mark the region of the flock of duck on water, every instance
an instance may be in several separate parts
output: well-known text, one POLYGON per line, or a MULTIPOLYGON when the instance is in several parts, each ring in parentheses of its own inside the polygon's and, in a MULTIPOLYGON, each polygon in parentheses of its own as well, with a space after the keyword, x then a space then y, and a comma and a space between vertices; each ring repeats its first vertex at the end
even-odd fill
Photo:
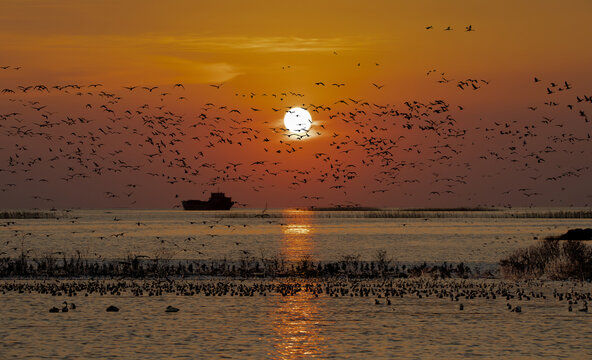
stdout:
MULTIPOLYGON (((557 288, 553 288, 551 293, 538 282, 523 282, 519 283, 499 281, 453 279, 449 280, 437 280, 422 278, 413 279, 353 280, 342 278, 335 278, 322 281, 301 279, 257 281, 209 280, 119 280, 17 281, 5 281, 0 284, 0 293, 38 294, 72 298, 82 294, 84 299, 90 296, 111 297, 125 296, 144 297, 176 296, 183 297, 203 296, 208 297, 228 297, 281 296, 305 296, 310 299, 325 298, 365 298, 375 305, 393 306, 396 312, 397 300, 405 301, 411 299, 439 299, 456 303, 459 312, 476 306, 474 300, 497 302, 511 312, 522 313, 528 304, 553 301, 567 307, 568 311, 588 312, 588 302, 592 301, 592 290, 586 283, 559 283, 557 288)), ((79 309, 74 302, 63 301, 61 309, 55 306, 50 309, 51 313, 66 312, 79 309)), ((164 310, 168 312, 178 312, 179 308, 170 305, 164 310)), ((119 307, 112 305, 105 310, 109 312, 119 312, 119 307)))
MULTIPOLYGON (((69 310, 73 310, 77 309, 75 303, 69 303, 66 301, 63 302, 64 306, 61 309, 57 307, 54 306, 49 309, 50 314, 51 313, 68 312, 69 310)), ((119 312, 119 308, 113 305, 111 305, 106 308, 106 312, 119 312)), ((170 305, 166 307, 165 312, 177 312, 180 310, 179 309, 170 305)))

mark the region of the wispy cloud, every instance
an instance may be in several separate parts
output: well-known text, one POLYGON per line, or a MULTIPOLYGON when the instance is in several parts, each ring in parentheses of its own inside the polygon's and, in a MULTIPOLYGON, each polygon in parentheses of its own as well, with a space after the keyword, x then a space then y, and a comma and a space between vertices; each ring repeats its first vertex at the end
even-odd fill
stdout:
MULTIPOLYGON (((124 73, 129 77, 140 78, 148 71, 155 80, 159 76, 165 78, 185 79, 189 82, 224 82, 248 72, 254 65, 245 61, 245 54, 258 54, 264 57, 269 54, 318 53, 359 49, 371 46, 360 39, 345 38, 264 37, 224 36, 165 36, 157 34, 146 34, 134 36, 106 35, 91 36, 79 35, 54 35, 46 36, 0 33, 0 42, 5 53, 18 58, 37 59, 37 54, 43 54, 46 61, 42 64, 46 71, 59 72, 85 72, 114 77, 124 73)), ((14 60, 22 65, 31 65, 27 63, 14 60)))
POLYGON ((228 81, 243 73, 234 65, 223 62, 203 62, 174 57, 158 57, 155 60, 159 66, 167 69, 176 79, 190 83, 198 83, 221 82, 228 81))
POLYGON ((206 52, 227 52, 240 51, 263 52, 319 52, 352 49, 361 47, 363 43, 358 39, 332 38, 312 38, 290 37, 160 37, 153 40, 158 43, 165 44, 182 48, 187 51, 206 52))

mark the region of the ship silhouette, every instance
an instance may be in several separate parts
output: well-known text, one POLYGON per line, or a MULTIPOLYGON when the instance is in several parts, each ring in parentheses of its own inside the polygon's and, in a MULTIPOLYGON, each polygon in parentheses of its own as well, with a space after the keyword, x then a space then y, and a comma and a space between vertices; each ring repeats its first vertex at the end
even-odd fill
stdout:
POLYGON ((229 210, 234 204, 230 197, 226 197, 224 193, 218 193, 211 193, 209 200, 205 201, 199 200, 186 200, 182 201, 182 205, 185 210, 229 210))

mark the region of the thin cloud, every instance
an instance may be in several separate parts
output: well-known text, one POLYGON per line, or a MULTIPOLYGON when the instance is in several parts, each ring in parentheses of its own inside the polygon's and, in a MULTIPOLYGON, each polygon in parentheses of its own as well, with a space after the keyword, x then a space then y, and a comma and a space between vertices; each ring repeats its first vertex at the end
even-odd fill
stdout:
POLYGON ((185 50, 200 52, 229 52, 236 51, 267 52, 319 52, 345 50, 349 50, 361 47, 361 43, 353 39, 335 38, 312 38, 290 37, 183 37, 181 38, 174 37, 170 38, 156 38, 155 42, 181 47, 185 50))

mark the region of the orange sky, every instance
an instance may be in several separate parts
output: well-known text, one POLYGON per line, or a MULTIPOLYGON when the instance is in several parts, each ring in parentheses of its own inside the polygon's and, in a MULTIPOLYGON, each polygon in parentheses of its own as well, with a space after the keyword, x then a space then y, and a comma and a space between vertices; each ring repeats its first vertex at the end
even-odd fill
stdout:
POLYGON ((592 52, 586 41, 592 34, 588 21, 592 8, 590 1, 489 2, 444 1, 301 1, 289 4, 252 1, 195 2, 119 1, 0 1, 0 65, 12 67, 0 72, 0 89, 15 89, 15 93, 0 93, 0 114, 20 112, 19 116, 1 119, 0 197, 5 207, 64 206, 101 207, 172 207, 180 198, 205 196, 201 193, 219 188, 250 207, 262 207, 267 201, 272 207, 353 203, 380 206, 529 205, 587 205, 591 199, 586 185, 591 147, 588 141, 553 142, 553 137, 586 137, 591 128, 578 111, 592 113, 592 103, 575 99, 592 95, 592 73, 588 70, 592 52), (212 176, 203 167, 192 183, 167 183, 165 178, 180 169, 147 164, 143 118, 162 104, 173 114, 183 116, 187 138, 168 149, 164 164, 205 152, 205 158, 193 159, 195 168, 206 162, 223 169, 230 162, 243 162, 238 174, 253 174, 248 182, 224 180, 213 186, 205 185, 212 176), (108 156, 142 165, 142 170, 98 174, 90 172, 93 165, 78 163, 89 177, 64 182, 59 175, 73 166, 63 164, 47 170, 48 148, 73 139, 82 132, 96 132, 111 122, 122 134, 104 135, 96 144, 85 139, 79 154, 88 161, 106 162, 108 156), (288 137, 278 131, 286 107, 299 105, 312 110, 311 104, 332 109, 313 113, 313 138, 294 142, 297 151, 286 153, 288 137), (135 117, 113 123, 99 106, 109 104, 96 87, 77 97, 59 90, 23 92, 17 86, 80 84, 101 83, 100 89, 122 98, 110 106, 120 118, 128 109, 135 117), (377 116, 381 106, 404 112, 406 100, 428 104, 439 98, 450 105, 445 113, 426 114, 409 130, 399 115, 377 116), (189 127, 208 103, 239 110, 242 115, 233 117, 224 109, 208 109, 208 124, 245 143, 206 147, 211 135, 189 127), (52 127, 52 138, 17 134, 12 126, 26 125, 36 132, 44 110, 54 122, 76 115, 94 119, 94 123, 52 127), (360 144, 371 137, 398 140, 389 159, 402 168, 392 171, 393 163, 366 165, 374 158, 360 144), (464 137, 452 138, 416 128, 427 120, 445 119, 448 114, 454 119, 453 129, 468 131, 464 137), (320 175, 351 168, 357 166, 355 179, 319 181, 320 175), (258 159, 282 164, 265 166, 269 172, 291 170, 275 177, 249 165, 258 159), (468 79, 486 80, 478 90, 459 90, 456 82, 468 79), (257 131, 258 140, 233 128, 232 118, 257 131), (43 158, 33 165, 9 163, 17 153, 28 159, 43 158), (552 81, 562 87, 565 80, 571 85, 565 92, 545 93, 552 81), (521 133, 503 134, 504 129, 527 132, 530 124, 537 124, 526 144, 521 133), (153 94, 140 89, 130 92, 122 86, 159 86, 153 94), (142 184, 133 196, 126 197, 125 183, 142 184), (334 167, 313 154, 327 153, 338 162, 334 167), (20 101, 38 101, 48 108, 39 111, 20 101), (456 175, 464 179, 453 187, 441 186, 456 175), (443 153, 432 146, 447 145, 456 150, 443 153), (90 150, 101 141, 102 158, 90 150), (144 103, 151 105, 142 115, 134 112, 144 103), (40 184, 38 180, 54 171, 56 176, 40 184), (118 198, 104 198, 106 192, 116 193, 118 198), (543 117, 556 119, 554 125, 543 121, 543 117), (350 111, 356 114, 355 120, 347 122, 350 111), (534 75, 543 80, 538 85, 533 82, 534 75), (147 196, 159 188, 159 197, 147 196), (142 135, 127 133, 135 127, 142 135), (351 141, 338 149, 338 141, 351 141), (320 196, 315 202, 303 196, 320 196), (544 148, 551 143, 556 153, 544 148), (172 85, 182 82, 185 90, 172 85), (216 111, 223 120, 214 121, 216 111), (463 31, 470 24, 475 31, 463 31), (296 173, 309 168, 310 174, 296 173))

